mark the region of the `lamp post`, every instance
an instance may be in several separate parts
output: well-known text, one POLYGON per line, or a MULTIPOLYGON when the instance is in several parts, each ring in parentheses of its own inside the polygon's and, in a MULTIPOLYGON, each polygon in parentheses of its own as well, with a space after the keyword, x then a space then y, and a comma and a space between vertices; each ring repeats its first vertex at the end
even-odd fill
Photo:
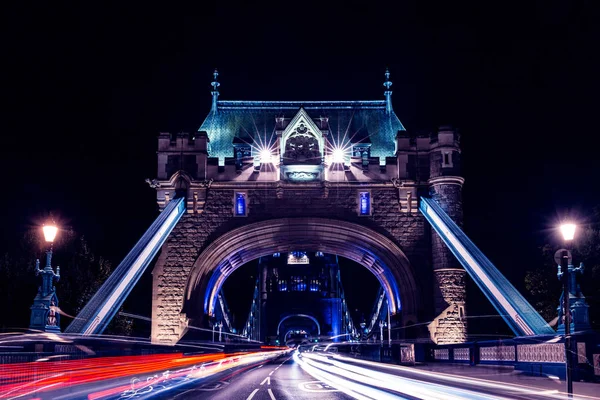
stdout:
POLYGON ((60 316, 56 311, 58 307, 58 300, 53 282, 54 280, 58 281, 60 278, 60 267, 57 266, 55 274, 51 264, 53 245, 58 229, 53 223, 42 227, 45 240, 49 244, 49 248, 46 252, 46 264, 43 270, 39 268, 39 259, 36 260, 35 271, 36 276, 42 274, 42 284, 39 288, 31 308, 30 329, 32 329, 49 332, 60 333, 60 316))
POLYGON ((576 228, 575 224, 568 223, 560 225, 560 228, 567 250, 563 250, 562 252, 558 274, 559 279, 563 282, 563 300, 562 309, 564 321, 566 375, 567 391, 569 397, 571 398, 573 393, 572 378, 572 359, 570 330, 571 326, 570 293, 570 286, 569 277, 570 279, 569 267, 571 255, 570 250, 570 246, 574 237, 576 228))
POLYGON ((384 330, 383 328, 387 326, 387 323, 381 320, 379 321, 380 333, 380 341, 382 348, 383 346, 383 342, 384 330))
POLYGON ((360 323, 361 330, 360 337, 360 341, 363 341, 365 337, 365 330, 366 324, 364 321, 360 323))
POLYGON ((219 329, 219 342, 223 341, 222 340, 222 330, 223 324, 220 320, 218 324, 217 325, 217 326, 219 329))

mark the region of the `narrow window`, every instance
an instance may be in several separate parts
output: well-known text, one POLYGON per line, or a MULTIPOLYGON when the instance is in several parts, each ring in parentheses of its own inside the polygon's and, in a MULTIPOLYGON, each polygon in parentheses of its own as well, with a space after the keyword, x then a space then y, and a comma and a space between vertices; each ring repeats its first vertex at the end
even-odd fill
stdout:
POLYGON ((359 215, 363 216, 367 216, 371 214, 370 192, 360 192, 359 195, 359 215))
POLYGON ((242 192, 235 192, 234 215, 237 216, 246 216, 247 214, 246 193, 242 192))
POLYGON ((308 289, 312 292, 316 292, 319 291, 320 284, 318 279, 311 279, 310 284, 310 288, 308 289))
POLYGON ((278 289, 280 292, 284 292, 287 291, 287 281, 285 280, 279 280, 278 285, 278 289))
POLYGON ((445 152, 444 154, 443 152, 442 166, 445 167, 453 167, 452 160, 452 154, 449 152, 445 152))

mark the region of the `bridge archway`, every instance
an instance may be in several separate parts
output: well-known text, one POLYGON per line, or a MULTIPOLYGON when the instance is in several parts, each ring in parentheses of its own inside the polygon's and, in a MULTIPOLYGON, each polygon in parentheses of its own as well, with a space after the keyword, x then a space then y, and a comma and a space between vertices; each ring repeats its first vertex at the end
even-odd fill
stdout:
POLYGON ((404 317, 418 315, 418 289, 413 270, 407 258, 399 247, 387 237, 365 226, 349 222, 323 218, 282 218, 252 223, 230 231, 219 237, 203 250, 193 266, 187 281, 182 312, 190 323, 199 322, 206 316, 213 316, 218 292, 229 275, 244 264, 264 256, 293 251, 299 248, 308 251, 319 251, 345 257, 363 266, 373 273, 379 281, 390 301, 390 311, 392 315, 399 314, 404 317))
POLYGON ((280 329, 283 322, 288 319, 293 318, 306 318, 312 320, 315 324, 317 328, 318 335, 320 336, 321 334, 321 328, 319 323, 317 319, 312 316, 305 314, 292 314, 284 317, 279 321, 277 329, 277 334, 279 337, 280 333, 280 329))

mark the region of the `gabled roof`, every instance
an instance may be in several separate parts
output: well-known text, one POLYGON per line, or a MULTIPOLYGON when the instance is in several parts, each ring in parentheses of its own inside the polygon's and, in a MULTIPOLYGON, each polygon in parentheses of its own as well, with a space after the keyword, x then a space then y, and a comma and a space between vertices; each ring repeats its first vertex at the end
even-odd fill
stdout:
POLYGON ((212 110, 198 130, 207 132, 210 140, 210 156, 218 157, 222 160, 226 157, 233 157, 233 140, 250 142, 273 143, 275 139, 276 117, 292 119, 302 107, 314 122, 318 121, 320 117, 327 117, 330 133, 336 142, 340 142, 345 138, 353 143, 371 142, 371 156, 376 157, 394 156, 395 150, 395 138, 398 131, 405 130, 402 124, 393 111, 386 112, 386 100, 376 100, 372 101, 217 101, 217 111, 212 110))

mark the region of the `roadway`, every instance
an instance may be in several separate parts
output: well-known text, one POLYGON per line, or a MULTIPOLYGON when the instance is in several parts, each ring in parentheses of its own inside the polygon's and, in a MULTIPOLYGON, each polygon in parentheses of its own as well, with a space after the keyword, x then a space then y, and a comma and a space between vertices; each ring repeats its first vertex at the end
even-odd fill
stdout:
MULTIPOLYGON (((334 400, 355 398, 360 399, 425 399, 430 400, 487 399, 515 399, 530 400, 567 398, 559 381, 536 377, 526 377, 483 368, 432 365, 415 368, 373 362, 346 357, 335 353, 275 351, 222 354, 211 353, 197 356, 161 355, 134 357, 101 358, 63 363, 59 369, 48 363, 50 370, 44 371, 31 383, 20 384, 19 390, 8 391, 9 386, 0 386, 0 399, 45 399, 60 400, 83 399, 93 400, 108 399, 151 399, 277 400, 288 399, 334 400)), ((600 392, 600 385, 576 382, 575 387, 576 399, 598 399, 595 392, 600 392)), ((13 377, 21 370, 14 367, 11 372, 13 377)))
POLYGON ((248 369, 228 372, 213 376, 196 384, 170 391, 168 398, 180 400, 190 399, 233 400, 269 400, 292 399, 313 399, 317 397, 321 400, 338 400, 351 398, 340 391, 317 380, 307 373, 293 360, 292 356, 288 355, 284 358, 270 361, 248 369))

